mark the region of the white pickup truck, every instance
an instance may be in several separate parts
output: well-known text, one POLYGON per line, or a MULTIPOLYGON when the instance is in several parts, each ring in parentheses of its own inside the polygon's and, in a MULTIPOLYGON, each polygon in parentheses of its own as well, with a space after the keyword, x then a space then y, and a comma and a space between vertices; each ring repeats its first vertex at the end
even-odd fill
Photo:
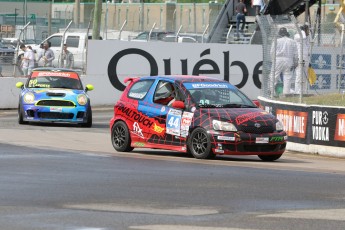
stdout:
POLYGON ((40 46, 46 41, 50 42, 51 46, 50 48, 54 51, 55 58, 53 61, 53 67, 59 67, 59 62, 60 62, 59 58, 62 51, 62 47, 63 43, 67 44, 68 49, 74 56, 74 69, 85 69, 86 65, 86 57, 87 43, 87 39, 91 39, 91 35, 87 35, 86 33, 72 32, 66 32, 64 40, 62 38, 64 33, 57 33, 53 34, 47 38, 38 45, 34 45, 28 44, 26 45, 31 45, 32 49, 36 51, 37 54, 43 50, 40 46))

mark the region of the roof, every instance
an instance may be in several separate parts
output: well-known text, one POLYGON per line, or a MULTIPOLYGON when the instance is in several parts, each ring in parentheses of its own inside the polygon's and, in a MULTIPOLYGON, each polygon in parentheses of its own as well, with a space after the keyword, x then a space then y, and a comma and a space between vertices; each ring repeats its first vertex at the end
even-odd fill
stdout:
POLYGON ((40 71, 55 72, 73 72, 77 73, 78 72, 71 69, 63 68, 46 67, 40 67, 38 68, 33 69, 33 71, 40 71))
POLYGON ((214 82, 223 82, 225 81, 217 78, 215 78, 206 76, 202 76, 184 75, 160 75, 156 76, 149 76, 141 77, 141 79, 156 79, 158 78, 163 79, 180 82, 205 82, 209 81, 214 82))

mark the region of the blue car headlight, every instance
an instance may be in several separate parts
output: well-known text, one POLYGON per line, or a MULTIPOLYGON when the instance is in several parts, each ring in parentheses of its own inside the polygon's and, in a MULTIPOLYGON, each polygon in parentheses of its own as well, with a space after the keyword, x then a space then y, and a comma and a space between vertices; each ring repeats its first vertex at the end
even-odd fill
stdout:
POLYGON ((237 129, 234 124, 226 122, 219 121, 217 120, 213 120, 213 129, 216 130, 229 131, 236 132, 237 130, 237 129))
POLYGON ((284 129, 283 123, 280 121, 279 120, 276 124, 276 131, 283 131, 284 129))
POLYGON ((25 103, 33 103, 35 99, 35 97, 33 93, 29 92, 28 92, 24 94, 23 99, 25 103))
POLYGON ((77 96, 77 100, 78 104, 83 106, 83 105, 87 104, 87 100, 88 102, 86 95, 84 94, 80 94, 77 96))

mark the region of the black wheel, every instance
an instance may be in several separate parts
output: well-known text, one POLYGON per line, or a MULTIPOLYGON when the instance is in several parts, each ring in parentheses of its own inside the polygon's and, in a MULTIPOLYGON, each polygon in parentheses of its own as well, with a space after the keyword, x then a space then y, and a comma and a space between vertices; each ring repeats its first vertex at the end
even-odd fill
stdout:
POLYGON ((91 106, 89 106, 87 112, 87 122, 82 124, 83 127, 87 127, 88 128, 92 127, 92 111, 91 106))
POLYGON ((276 155, 258 155, 258 157, 262 160, 267 162, 274 161, 278 159, 282 156, 282 154, 278 154, 276 155))
POLYGON ((196 158, 199 159, 204 159, 211 158, 215 156, 211 149, 211 145, 210 138, 207 134, 206 131, 202 128, 197 128, 192 131, 192 132, 189 138, 188 144, 190 153, 196 158))
POLYGON ((21 124, 26 124, 29 122, 24 121, 23 118, 23 112, 24 112, 21 104, 19 104, 18 109, 18 123, 21 124))
POLYGON ((131 147, 131 143, 130 134, 126 124, 124 122, 120 121, 119 121, 117 122, 116 122, 112 129, 111 136, 111 138, 112 144, 115 149, 116 150, 120 152, 128 152, 133 150, 135 148, 131 147))

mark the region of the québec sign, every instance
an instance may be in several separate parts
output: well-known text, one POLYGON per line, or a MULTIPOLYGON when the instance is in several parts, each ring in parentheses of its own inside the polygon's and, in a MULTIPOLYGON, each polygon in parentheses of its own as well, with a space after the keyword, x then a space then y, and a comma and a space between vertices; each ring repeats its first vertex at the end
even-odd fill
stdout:
POLYGON ((169 75, 173 74, 184 75, 201 75, 219 78, 228 81, 242 90, 251 98, 256 98, 259 94, 261 86, 260 77, 262 65, 262 47, 259 45, 248 45, 210 44, 188 44, 161 42, 133 42, 113 40, 101 41, 96 41, 92 40, 92 46, 89 45, 88 63, 96 63, 98 64, 88 65, 88 74, 106 74, 112 86, 119 91, 123 91, 125 86, 122 82, 125 77, 132 77, 150 75, 169 75), (93 55, 94 52, 99 54, 103 55, 93 55), (97 61, 94 57, 97 56, 97 61))

